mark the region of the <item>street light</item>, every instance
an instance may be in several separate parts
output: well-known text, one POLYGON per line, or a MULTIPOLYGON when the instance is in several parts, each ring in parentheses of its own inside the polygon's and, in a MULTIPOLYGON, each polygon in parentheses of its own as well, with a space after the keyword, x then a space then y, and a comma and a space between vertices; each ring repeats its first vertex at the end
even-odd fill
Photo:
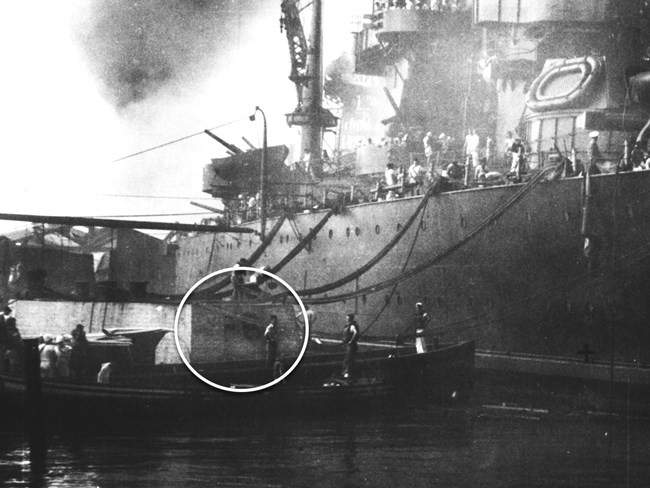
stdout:
POLYGON ((267 153, 268 146, 267 145, 267 123, 265 114, 259 106, 256 106, 253 114, 248 118, 252 121, 256 121, 256 114, 258 111, 262 114, 263 122, 263 142, 260 177, 261 178, 260 185, 260 196, 259 200, 260 208, 260 232, 262 241, 265 237, 266 217, 266 187, 267 153))

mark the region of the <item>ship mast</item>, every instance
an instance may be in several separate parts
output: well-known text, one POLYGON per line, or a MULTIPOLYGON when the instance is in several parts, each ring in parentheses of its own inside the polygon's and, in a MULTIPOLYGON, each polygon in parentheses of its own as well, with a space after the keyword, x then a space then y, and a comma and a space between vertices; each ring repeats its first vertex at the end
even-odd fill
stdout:
POLYGON ((321 160, 323 129, 337 126, 337 118, 328 110, 323 108, 322 103, 323 94, 322 15, 322 0, 312 0, 312 7, 310 41, 306 57, 304 55, 306 44, 297 6, 297 0, 284 0, 282 4, 282 10, 284 14, 283 21, 291 52, 292 72, 289 78, 297 85, 298 105, 294 111, 286 115, 288 124, 302 126, 302 154, 309 153, 309 168, 313 175, 318 177, 322 171, 322 164, 321 160))

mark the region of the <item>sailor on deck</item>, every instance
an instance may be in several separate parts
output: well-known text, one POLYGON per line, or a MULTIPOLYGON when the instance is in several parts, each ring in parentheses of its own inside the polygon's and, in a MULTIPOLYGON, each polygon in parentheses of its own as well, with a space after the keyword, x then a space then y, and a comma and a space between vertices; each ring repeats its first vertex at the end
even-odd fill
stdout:
POLYGON ((276 362, 277 350, 278 349, 277 342, 277 315, 271 315, 270 320, 270 324, 266 328, 264 334, 266 345, 266 364, 269 369, 273 369, 276 362))
POLYGON ((388 186, 392 186, 397 184, 397 173, 394 167, 394 163, 389 163, 386 165, 385 176, 385 184, 388 186))
POLYGON ((425 171, 417 158, 414 158, 412 163, 408 170, 409 183, 418 185, 418 187, 424 183, 424 179, 425 171))
POLYGON ((414 317, 414 326, 416 334, 415 344, 417 353, 423 353, 427 352, 427 348, 426 339, 424 335, 425 330, 430 322, 430 318, 427 312, 425 311, 421 302, 417 302, 416 305, 416 311, 414 317))
POLYGON ((427 132, 427 133, 423 140, 424 152, 427 160, 427 164, 430 168, 433 162, 434 146, 434 141, 433 137, 432 132, 427 132))

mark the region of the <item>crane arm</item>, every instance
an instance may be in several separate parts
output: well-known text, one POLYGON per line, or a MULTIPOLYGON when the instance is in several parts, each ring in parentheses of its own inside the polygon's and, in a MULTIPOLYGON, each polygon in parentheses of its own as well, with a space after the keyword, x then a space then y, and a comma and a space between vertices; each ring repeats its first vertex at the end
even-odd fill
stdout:
POLYGON ((283 0, 281 7, 283 15, 281 19, 281 24, 284 28, 289 45, 289 49, 291 61, 291 72, 289 79, 296 85, 298 102, 299 107, 302 103, 302 87, 307 78, 307 42, 302 24, 299 15, 299 11, 296 0, 283 0))

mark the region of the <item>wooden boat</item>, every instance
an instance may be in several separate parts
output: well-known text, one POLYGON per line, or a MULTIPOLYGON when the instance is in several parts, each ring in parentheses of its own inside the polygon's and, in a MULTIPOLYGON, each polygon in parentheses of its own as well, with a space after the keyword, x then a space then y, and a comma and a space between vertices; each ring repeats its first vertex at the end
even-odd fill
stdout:
MULTIPOLYGON (((470 341, 458 344, 440 346, 425 353, 417 354, 412 346, 362 345, 357 356, 355 374, 352 379, 341 379, 341 366, 344 353, 340 346, 333 346, 337 351, 310 351, 291 374, 282 382, 261 391, 250 393, 226 392, 209 386, 198 379, 182 364, 169 365, 139 364, 118 368, 108 384, 100 384, 90 379, 79 382, 58 378, 41 380, 42 404, 46 411, 58 415, 73 413, 147 413, 213 411, 224 409, 232 412, 270 409, 274 412, 294 411, 304 407, 330 407, 356 406, 364 402, 372 404, 387 404, 410 395, 427 398, 440 403, 458 402, 468 395, 473 383, 474 343, 470 341)), ((271 374, 260 360, 193 365, 205 378, 236 390, 270 382, 271 374)), ((161 337, 159 331, 131 331, 90 342, 107 358, 109 349, 113 352, 113 360, 119 363, 129 357, 127 343, 142 350, 142 343, 155 344, 154 337, 161 337)), ((3 402, 19 406, 26 400, 27 381, 23 375, 1 374, 0 379, 0 396, 3 402)))

